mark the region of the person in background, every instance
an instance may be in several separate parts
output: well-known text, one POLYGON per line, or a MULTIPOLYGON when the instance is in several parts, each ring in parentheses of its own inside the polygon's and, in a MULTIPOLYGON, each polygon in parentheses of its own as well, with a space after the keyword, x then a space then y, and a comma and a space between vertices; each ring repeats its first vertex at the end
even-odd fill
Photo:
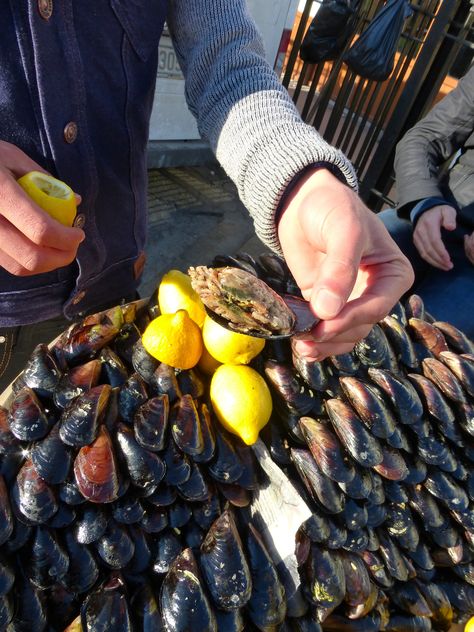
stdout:
POLYGON ((474 86, 474 67, 471 67, 455 88, 431 109, 428 115, 411 128, 397 145, 394 163, 398 204, 396 209, 384 210, 379 216, 396 242, 412 263, 415 273, 415 281, 410 291, 421 296, 429 313, 437 320, 450 322, 474 340, 474 86))
POLYGON ((296 343, 304 355, 317 359, 349 350, 386 314, 412 282, 412 270, 378 218, 365 207, 357 194, 357 179, 349 160, 302 120, 287 93, 265 60, 262 41, 243 0, 111 0, 107 2, 62 0, 11 0, 0 4, 0 276, 0 390, 18 373, 37 342, 47 342, 81 316, 134 297, 143 268, 147 223, 146 201, 147 185, 146 150, 157 69, 157 49, 165 18, 185 77, 187 103, 197 119, 201 135, 207 139, 227 174, 232 178, 263 242, 285 257, 303 293, 321 321, 307 338, 296 343), (30 200, 15 181, 30 170, 43 170, 68 183, 81 198, 76 227, 66 227, 54 221, 30 200))

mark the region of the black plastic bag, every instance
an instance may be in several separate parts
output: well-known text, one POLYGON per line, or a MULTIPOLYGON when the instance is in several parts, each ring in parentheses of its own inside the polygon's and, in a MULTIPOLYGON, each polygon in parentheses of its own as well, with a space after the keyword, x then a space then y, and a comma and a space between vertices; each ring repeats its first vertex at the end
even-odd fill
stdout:
POLYGON ((394 57, 405 20, 413 13, 408 0, 388 0, 385 5, 381 8, 362 34, 344 55, 343 60, 354 72, 361 76, 372 80, 381 81, 387 79, 393 70, 394 57))
POLYGON ((337 58, 344 47, 353 31, 357 9, 360 0, 323 0, 317 13, 312 20, 301 45, 299 53, 302 60, 306 62, 316 63, 337 58))

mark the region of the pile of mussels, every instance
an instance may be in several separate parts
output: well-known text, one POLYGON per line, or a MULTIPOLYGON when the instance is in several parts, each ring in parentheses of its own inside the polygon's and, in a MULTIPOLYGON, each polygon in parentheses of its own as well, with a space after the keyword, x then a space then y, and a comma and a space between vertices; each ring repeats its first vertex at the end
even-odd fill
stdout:
MULTIPOLYGON (((274 462, 281 468, 312 512, 296 534, 295 551, 302 588, 300 601, 286 600, 284 582, 246 508, 266 476, 252 450, 220 427, 209 404, 207 379, 194 370, 177 371, 150 358, 141 344, 141 333, 156 312, 156 300, 137 302, 88 317, 64 332, 52 346, 39 345, 15 383, 7 406, 0 409, 0 630, 21 631, 63 630, 71 624, 85 631, 253 631, 445 631, 474 612, 474 344, 449 323, 434 321, 414 295, 404 305, 399 304, 349 353, 317 363, 296 356, 288 340, 270 341, 252 364, 265 377, 273 396, 274 414, 261 435, 274 462)), ((264 254, 257 260, 243 256, 218 258, 215 263, 239 267, 261 277, 278 292, 296 293, 295 284, 281 258, 264 254)))

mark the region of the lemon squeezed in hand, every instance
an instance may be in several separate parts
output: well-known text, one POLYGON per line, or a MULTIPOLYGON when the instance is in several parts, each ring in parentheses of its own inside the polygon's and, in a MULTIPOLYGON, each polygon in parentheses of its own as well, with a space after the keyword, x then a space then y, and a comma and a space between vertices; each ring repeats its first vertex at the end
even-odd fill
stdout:
POLYGON ((65 183, 47 174, 37 171, 31 171, 18 179, 18 183, 33 201, 57 221, 67 226, 73 226, 77 211, 76 199, 73 190, 65 183))

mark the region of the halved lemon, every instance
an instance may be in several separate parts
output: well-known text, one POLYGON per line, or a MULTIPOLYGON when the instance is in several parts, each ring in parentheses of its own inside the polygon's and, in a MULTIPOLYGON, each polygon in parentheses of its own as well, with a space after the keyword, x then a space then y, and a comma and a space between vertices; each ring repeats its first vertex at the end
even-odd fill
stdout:
POLYGON ((18 183, 34 202, 56 220, 67 226, 72 226, 77 213, 76 200, 73 190, 65 183, 47 174, 37 171, 31 171, 18 179, 18 183))

